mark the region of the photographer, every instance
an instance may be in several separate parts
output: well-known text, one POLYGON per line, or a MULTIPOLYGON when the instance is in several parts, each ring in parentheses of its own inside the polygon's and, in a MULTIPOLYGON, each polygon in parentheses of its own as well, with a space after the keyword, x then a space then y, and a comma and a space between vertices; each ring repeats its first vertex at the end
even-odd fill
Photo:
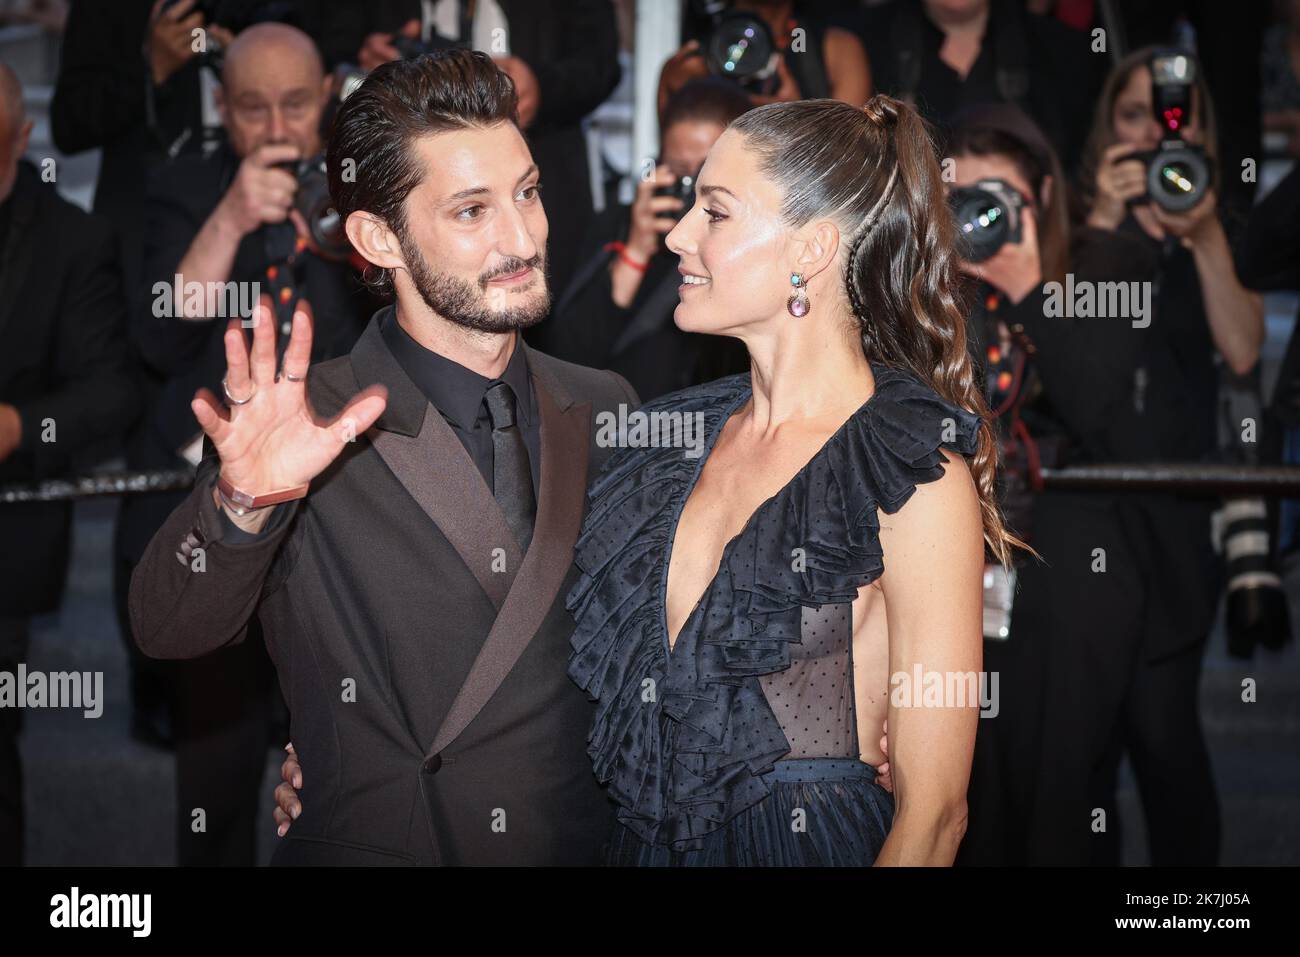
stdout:
POLYGON ((1060 163, 1042 131, 1015 107, 993 103, 958 115, 947 149, 955 172, 949 199, 966 240, 964 270, 976 279, 967 339, 982 371, 985 396, 995 417, 1002 461, 1000 499, 1010 525, 1042 558, 1024 557, 1005 581, 1000 566, 986 568, 985 668, 1003 679, 997 720, 981 721, 968 799, 971 824, 958 859, 965 865, 1085 863, 1088 829, 1077 825, 1089 795, 1089 770, 1098 726, 1108 727, 1113 716, 1103 709, 1100 722, 1090 694, 1125 670, 1113 661, 1100 661, 1107 674, 1097 676, 1092 651, 1113 639, 1110 609, 1132 603, 1133 579, 1094 573, 1078 559, 1100 543, 1115 555, 1132 551, 1116 496, 1041 490, 1041 467, 1114 460, 1109 433, 1131 408, 1134 373, 1142 340, 1129 321, 1064 315, 1048 303, 1053 283, 1146 282, 1154 276, 1156 257, 1131 237, 1087 227, 1071 230, 1060 163))
POLYGON ((694 200, 693 184, 708 152, 728 124, 749 108, 749 100, 735 85, 716 78, 692 81, 673 96, 663 117, 659 162, 652 175, 641 180, 632 206, 612 207, 598 216, 584 245, 577 274, 540 330, 551 355, 584 365, 612 369, 627 378, 643 401, 748 368, 747 353, 738 340, 682 332, 674 324, 673 313, 678 301, 678 258, 664 247, 663 239, 694 200))
MULTIPOLYGON (((286 170, 321 152, 320 124, 328 83, 312 40, 293 27, 268 23, 244 29, 227 48, 218 100, 229 142, 209 158, 185 157, 159 171, 149 189, 145 270, 154 295, 153 308, 136 316, 134 338, 146 362, 163 383, 128 453, 132 466, 142 468, 182 468, 196 449, 201 432, 188 403, 198 386, 220 390, 225 358, 223 339, 232 301, 243 311, 253 304, 255 290, 274 299, 277 323, 285 321, 299 299, 310 301, 316 315, 315 361, 347 353, 362 328, 370 307, 347 262, 328 257, 313 226, 298 208, 308 193, 323 187, 286 170), (215 298, 188 292, 212 288, 223 292, 215 298)), ((178 667, 177 724, 180 859, 184 863, 253 863, 256 796, 266 744, 271 672, 260 642, 251 642, 178 667), (196 806, 207 809, 208 833, 193 834, 188 816, 196 806)), ((129 497, 120 519, 118 582, 121 609, 132 570, 150 539, 185 493, 129 497)))
POLYGON ((989 104, 958 113, 946 150, 954 165, 949 199, 965 236, 963 271, 977 280, 968 327, 968 341, 983 373, 986 399, 998 420, 1005 460, 1003 504, 1014 527, 1027 534, 1034 523, 1031 512, 1039 467, 1057 465, 1068 453, 1073 460, 1105 461, 1107 431, 1130 397, 1138 344, 1129 325, 1054 314, 1048 303, 1049 283, 1062 284, 1070 274, 1076 282, 1150 279, 1155 258, 1135 240, 1097 229, 1070 229, 1065 183, 1059 160, 1042 130, 1018 108, 1005 104, 989 104), (999 207, 1015 225, 996 236, 982 237, 971 222, 992 207, 999 207))
MULTIPOLYGON (((1157 49, 1145 46, 1122 59, 1106 80, 1084 157, 1082 186, 1087 225, 1103 230, 1122 231, 1144 239, 1162 255, 1163 304, 1181 316, 1199 336, 1208 330, 1212 347, 1238 376, 1249 372, 1257 362, 1264 335, 1262 298, 1243 287, 1238 279, 1231 249, 1217 206, 1216 189, 1208 187, 1197 204, 1184 212, 1171 212, 1148 200, 1148 172, 1138 153, 1154 151, 1164 135, 1154 117, 1151 60, 1157 49)), ((1191 90, 1192 119, 1180 130, 1184 141, 1203 148, 1212 165, 1219 154, 1213 108, 1203 75, 1197 75, 1191 90)), ((1202 383, 1212 386, 1198 397, 1203 402, 1212 402, 1214 377, 1209 350, 1194 365, 1202 383)))
MULTIPOLYGON (((992 660, 1008 673, 1006 705, 995 733, 1001 766, 986 787, 986 801, 1003 804, 1011 825, 1002 836, 1005 855, 1021 863, 1118 864, 1120 844, 1116 799, 1118 765, 1126 749, 1136 773, 1153 864, 1214 864, 1218 854, 1220 814, 1197 702, 1201 660, 1223 582, 1209 533, 1213 500, 1170 493, 1057 492, 1043 494, 1033 501, 1032 543, 1044 561, 1025 564, 1011 615, 1009 641, 992 660)), ((1107 81, 1085 158, 1088 180, 1087 231, 1129 249, 1091 277, 1132 286, 1130 310, 1075 321, 1112 332, 1109 344, 1064 351, 1042 338, 1045 331, 1064 328, 1060 317, 1038 319, 1034 354, 1050 411, 1067 426, 1071 462, 1197 462, 1216 458, 1217 351, 1234 372, 1244 372, 1256 362, 1262 331, 1262 304, 1238 283, 1209 184, 1178 175, 1188 212, 1159 209, 1149 194, 1147 167, 1130 154, 1161 142, 1153 105, 1151 49, 1126 57, 1107 81), (1075 419, 1081 399, 1094 405, 1091 416, 1075 419), (1062 389, 1071 374, 1084 377, 1062 389)), ((1188 145, 1204 144, 1213 163, 1214 120, 1199 80, 1176 124, 1188 145)), ((1151 180, 1175 169, 1173 159, 1156 157, 1151 180)), ((1076 252, 1074 288, 1085 278, 1076 252)))
MULTIPOLYGON (((726 15, 751 14, 760 31, 766 30, 775 49, 775 70, 770 73, 765 69, 738 82, 749 98, 751 106, 798 99, 833 98, 858 106, 867 101, 873 90, 871 72, 862 44, 852 32, 833 25, 793 0, 736 0, 726 5, 726 15)), ((673 95, 690 81, 714 75, 732 80, 712 58, 709 49, 710 34, 720 29, 717 21, 701 17, 695 33, 661 68, 658 96, 659 113, 662 119, 673 95)))

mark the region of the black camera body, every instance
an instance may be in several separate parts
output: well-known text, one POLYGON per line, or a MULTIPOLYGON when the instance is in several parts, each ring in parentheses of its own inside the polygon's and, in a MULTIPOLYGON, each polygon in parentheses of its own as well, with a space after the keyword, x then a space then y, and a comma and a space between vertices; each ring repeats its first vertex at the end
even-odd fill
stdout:
POLYGON ((1200 202, 1213 180, 1213 171, 1210 159, 1205 150, 1186 141, 1182 133, 1193 117, 1192 91, 1196 78, 1196 60, 1187 53, 1177 50, 1156 50, 1151 60, 1153 112, 1163 134, 1157 149, 1134 154, 1134 158, 1144 163, 1147 169, 1147 194, 1135 202, 1150 201, 1171 212, 1186 211, 1200 202))
POLYGON ((654 191, 654 196, 668 196, 675 197, 681 200, 683 204, 682 209, 677 212, 665 212, 658 215, 665 217, 679 220, 684 213, 691 209, 695 202, 695 176, 687 175, 676 178, 672 185, 657 187, 654 191))
POLYGON ((305 159, 274 164, 294 176, 297 183, 294 205, 307 225, 314 249, 326 259, 345 260, 351 253, 351 246, 344 229, 344 222, 335 209, 330 196, 326 163, 324 153, 305 159))
POLYGON ((997 177, 978 180, 974 185, 954 189, 949 193, 948 202, 956 223, 958 252, 962 259, 971 263, 983 262, 991 258, 1007 243, 1020 243, 1023 234, 1022 209, 1025 204, 1022 195, 1009 183, 997 177))

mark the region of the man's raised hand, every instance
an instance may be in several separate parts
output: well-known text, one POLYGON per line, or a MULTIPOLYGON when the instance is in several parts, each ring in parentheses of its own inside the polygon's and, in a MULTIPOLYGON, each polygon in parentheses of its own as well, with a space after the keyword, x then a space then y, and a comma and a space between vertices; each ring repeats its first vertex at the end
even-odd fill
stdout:
POLYGON ((355 395, 337 416, 325 423, 311 409, 306 392, 306 378, 310 362, 313 324, 310 306, 304 299, 296 308, 281 373, 277 375, 274 319, 269 299, 263 296, 255 310, 252 347, 249 351, 239 320, 231 320, 224 337, 227 362, 226 388, 232 403, 228 410, 208 389, 200 389, 191 403, 193 413, 221 459, 221 475, 238 490, 256 496, 307 484, 334 460, 348 442, 365 432, 378 418, 386 406, 386 389, 381 385, 372 386, 355 395))

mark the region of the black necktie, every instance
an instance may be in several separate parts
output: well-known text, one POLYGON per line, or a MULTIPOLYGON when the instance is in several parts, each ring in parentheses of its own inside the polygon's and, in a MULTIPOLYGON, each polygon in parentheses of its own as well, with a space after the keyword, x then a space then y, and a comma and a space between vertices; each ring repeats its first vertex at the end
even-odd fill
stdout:
POLYGON ((492 426, 493 456, 493 488, 494 496, 505 516, 508 525, 521 547, 526 552, 532 536, 536 510, 536 504, 528 452, 516 419, 516 396, 508 383, 498 380, 489 386, 485 395, 485 401, 492 426))

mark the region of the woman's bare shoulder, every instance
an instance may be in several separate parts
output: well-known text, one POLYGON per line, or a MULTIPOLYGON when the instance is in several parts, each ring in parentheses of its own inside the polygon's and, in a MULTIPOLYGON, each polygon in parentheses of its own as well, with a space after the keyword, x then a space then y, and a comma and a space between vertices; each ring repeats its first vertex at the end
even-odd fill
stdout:
MULTIPOLYGON (((891 568, 919 569, 978 556, 981 566, 983 551, 983 528, 979 497, 969 464, 964 457, 948 449, 939 449, 944 458, 942 477, 918 485, 908 501, 893 515, 880 515, 881 527, 880 536, 886 572, 884 578, 888 581, 891 568)), ((938 567, 933 572, 943 574, 938 567)))

